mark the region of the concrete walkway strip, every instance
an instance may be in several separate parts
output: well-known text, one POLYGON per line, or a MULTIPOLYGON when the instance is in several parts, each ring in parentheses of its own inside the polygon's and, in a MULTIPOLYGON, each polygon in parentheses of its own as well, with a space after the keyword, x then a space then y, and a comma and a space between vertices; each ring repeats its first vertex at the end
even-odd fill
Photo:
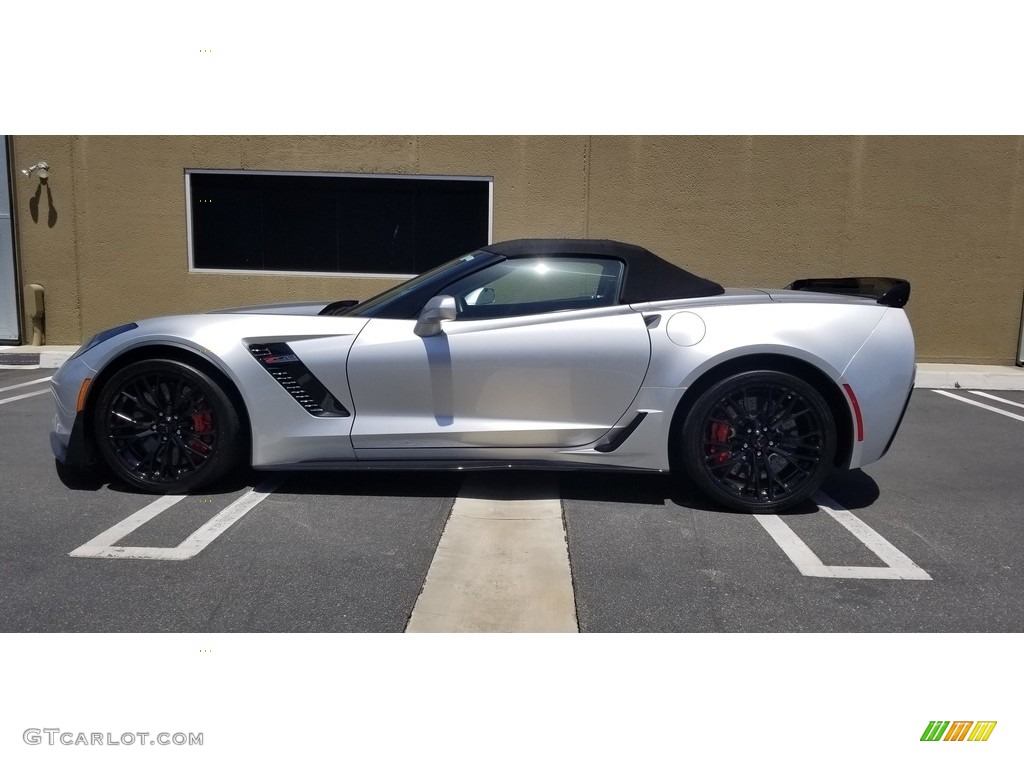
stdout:
POLYGON ((505 486, 497 486, 494 478, 468 478, 461 496, 456 500, 430 567, 423 588, 407 626, 406 632, 578 632, 573 588, 560 500, 555 481, 550 481, 550 486, 523 494, 511 478, 502 478, 505 486))
POLYGON ((918 363, 914 387, 929 389, 958 389, 1012 390, 1019 391, 1024 390, 1024 367, 1012 366, 928 363, 918 363))

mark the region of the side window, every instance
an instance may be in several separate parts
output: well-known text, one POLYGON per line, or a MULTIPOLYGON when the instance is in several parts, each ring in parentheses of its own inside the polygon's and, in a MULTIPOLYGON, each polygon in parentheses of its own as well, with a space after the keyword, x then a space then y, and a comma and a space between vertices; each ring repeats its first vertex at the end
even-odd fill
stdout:
POLYGON ((444 292, 455 298, 459 319, 483 319, 608 306, 617 303, 624 264, 616 260, 591 257, 532 257, 507 260, 468 276, 449 286, 444 292))

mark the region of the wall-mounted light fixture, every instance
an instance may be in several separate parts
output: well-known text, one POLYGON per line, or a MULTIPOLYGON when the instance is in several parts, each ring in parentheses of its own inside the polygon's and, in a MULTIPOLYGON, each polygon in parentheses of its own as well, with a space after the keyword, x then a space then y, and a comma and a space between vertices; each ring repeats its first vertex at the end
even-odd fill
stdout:
POLYGON ((34 172, 42 183, 46 183, 49 176, 49 167, 47 163, 43 161, 40 161, 26 169, 22 169, 21 173, 27 177, 31 177, 34 172))

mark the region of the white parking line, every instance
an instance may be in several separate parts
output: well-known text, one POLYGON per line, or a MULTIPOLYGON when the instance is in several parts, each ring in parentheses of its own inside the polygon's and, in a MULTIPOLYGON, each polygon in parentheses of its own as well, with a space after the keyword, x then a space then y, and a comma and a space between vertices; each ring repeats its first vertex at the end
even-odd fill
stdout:
POLYGON ((985 392, 970 390, 971 394, 983 397, 1002 403, 1020 408, 1024 408, 1024 404, 1014 401, 1006 399, 985 392))
POLYGON ((98 535, 87 543, 70 554, 74 556, 85 556, 80 553, 87 548, 105 548, 115 544, 129 534, 186 497, 182 495, 170 495, 160 497, 142 509, 98 535))
POLYGON ((1024 422, 1024 416, 1019 415, 1011 412, 969 399, 949 392, 944 390, 937 390, 931 390, 941 395, 996 413, 1003 415, 1016 420, 1024 422))
POLYGON ((930 575, 860 519, 820 492, 813 497, 820 510, 825 512, 847 529, 884 562, 887 566, 826 566, 818 557, 778 515, 754 515, 803 575, 811 577, 876 579, 931 580, 930 575))
POLYGON ((543 489, 545 498, 511 500, 489 491, 472 479, 455 502, 406 629, 407 632, 578 632, 575 603, 561 504, 556 488, 543 489))
POLYGON ((3 392, 15 389, 22 388, 36 384, 44 383, 50 381, 53 377, 45 377, 5 387, 0 387, 0 392, 3 392))
POLYGON ((265 481, 241 496, 175 547, 117 547, 116 543, 186 497, 178 495, 161 497, 137 512, 103 532, 69 554, 73 557, 166 560, 185 560, 195 556, 237 521, 271 494, 281 482, 275 478, 265 481))
POLYGON ((48 393, 51 391, 47 389, 2 399, 0 399, 0 405, 48 393))

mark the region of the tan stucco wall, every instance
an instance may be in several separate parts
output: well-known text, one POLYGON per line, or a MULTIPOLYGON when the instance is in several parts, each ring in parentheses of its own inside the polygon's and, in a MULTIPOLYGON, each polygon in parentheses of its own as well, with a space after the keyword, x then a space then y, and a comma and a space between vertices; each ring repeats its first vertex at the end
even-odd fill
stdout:
POLYGON ((51 165, 49 189, 57 215, 53 222, 45 189, 34 222, 29 205, 38 183, 17 175, 14 200, 23 283, 39 282, 46 289, 48 342, 74 343, 97 330, 139 316, 201 310, 221 306, 295 299, 366 298, 392 283, 368 278, 213 275, 188 273, 183 168, 207 168, 478 175, 494 177, 494 240, 531 236, 609 237, 636 243, 728 285, 782 286, 796 277, 886 273, 909 278, 914 288, 908 310, 916 331, 920 359, 1010 364, 1015 360, 1024 291, 1024 137, 28 137, 13 139, 15 170, 42 159, 51 165))

